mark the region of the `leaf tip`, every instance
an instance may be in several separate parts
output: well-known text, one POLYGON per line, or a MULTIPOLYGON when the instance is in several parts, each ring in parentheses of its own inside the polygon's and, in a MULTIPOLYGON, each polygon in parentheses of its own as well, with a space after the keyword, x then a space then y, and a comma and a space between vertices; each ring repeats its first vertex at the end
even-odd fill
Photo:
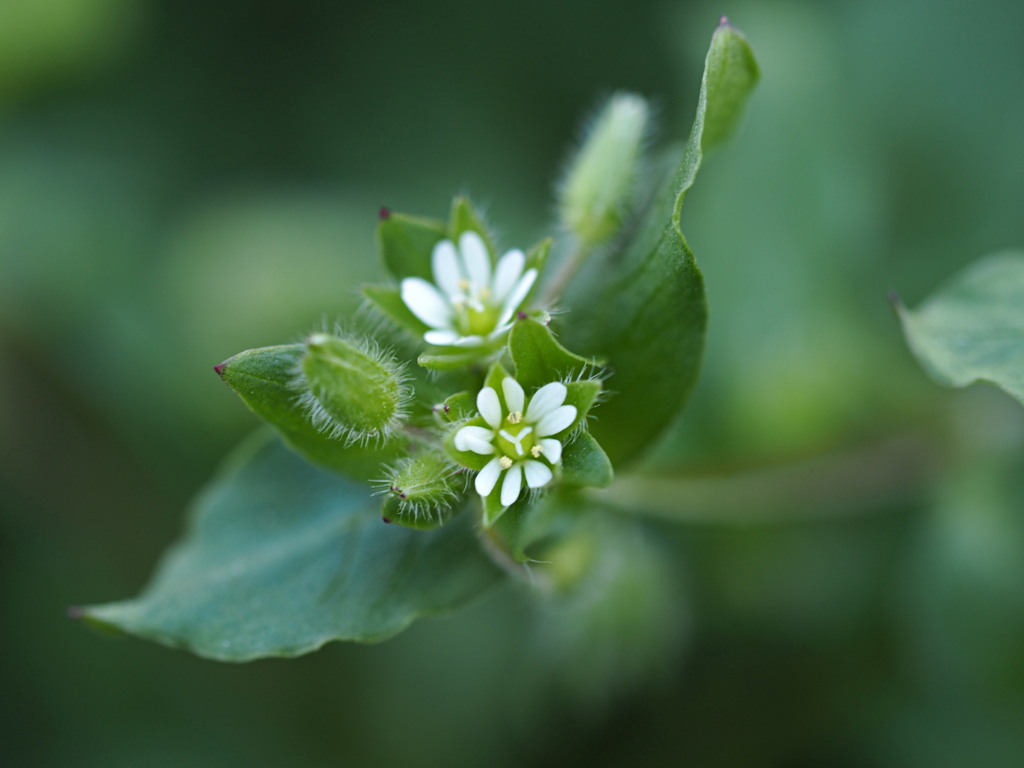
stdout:
POLYGON ((383 517, 381 519, 384 524, 388 524, 388 525, 392 524, 392 520, 385 516, 381 516, 383 517))
POLYGON ((719 28, 726 27, 731 27, 731 24, 727 16, 722 15, 720 18, 719 24, 719 28))
POLYGON ((217 375, 223 379, 224 375, 227 365, 227 361, 226 361, 216 365, 212 367, 217 375))
POLYGON ((84 609, 80 606, 73 606, 67 606, 66 613, 67 618, 74 620, 80 620, 85 617, 86 613, 84 609))
POLYGON ((378 216, 381 221, 388 220, 391 216, 391 210, 385 206, 381 206, 378 212, 378 216))

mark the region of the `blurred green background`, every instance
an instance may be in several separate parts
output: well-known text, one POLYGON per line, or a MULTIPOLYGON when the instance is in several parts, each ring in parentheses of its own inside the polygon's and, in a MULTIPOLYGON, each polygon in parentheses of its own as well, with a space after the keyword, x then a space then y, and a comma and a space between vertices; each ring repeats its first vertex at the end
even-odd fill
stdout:
POLYGON ((1019 766, 1024 740, 1024 409, 996 390, 940 391, 911 362, 885 297, 894 288, 913 306, 955 269, 992 250, 1024 243, 1024 6, 1011 0, 953 4, 924 0, 665 2, 594 0, 364 4, 167 0, 0 0, 0 748, 11 766, 480 766, 580 764, 618 766, 1019 766), (684 226, 707 280, 712 312, 705 371, 689 409, 651 458, 651 470, 690 478, 673 502, 639 534, 662 555, 657 563, 621 560, 634 582, 624 601, 648 594, 654 621, 609 629, 602 602, 536 606, 520 589, 507 588, 459 616, 422 622, 382 646, 332 646, 301 660, 223 666, 138 641, 101 638, 65 618, 65 607, 135 595, 184 522, 182 510, 222 457, 256 422, 210 368, 241 349, 291 341, 321 322, 352 313, 358 283, 378 276, 372 238, 378 206, 442 217, 454 192, 482 201, 508 246, 527 244, 550 231, 553 182, 584 116, 617 88, 654 97, 663 139, 685 137, 696 100, 703 54, 722 13, 749 36, 764 74, 735 142, 708 162, 684 212, 684 226))

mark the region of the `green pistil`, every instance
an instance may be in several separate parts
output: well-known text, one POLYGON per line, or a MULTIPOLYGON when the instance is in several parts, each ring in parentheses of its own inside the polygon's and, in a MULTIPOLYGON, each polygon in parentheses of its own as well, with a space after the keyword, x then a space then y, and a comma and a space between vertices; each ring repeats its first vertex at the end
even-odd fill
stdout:
POLYGON ((533 458, 532 451, 537 442, 537 436, 532 426, 523 423, 521 414, 512 414, 503 421, 502 426, 496 435, 495 444, 500 454, 508 457, 514 461, 518 461, 533 458))

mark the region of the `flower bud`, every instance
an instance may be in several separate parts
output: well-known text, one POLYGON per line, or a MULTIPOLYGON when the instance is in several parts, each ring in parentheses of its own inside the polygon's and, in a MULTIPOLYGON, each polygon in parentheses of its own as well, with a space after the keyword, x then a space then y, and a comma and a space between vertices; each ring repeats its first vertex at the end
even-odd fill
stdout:
POLYGON ((458 497, 458 491, 466 486, 464 476, 445 457, 432 453, 427 453, 403 459, 388 469, 385 478, 379 482, 379 491, 386 496, 382 509, 382 515, 386 521, 418 529, 436 528, 446 522, 454 513, 453 505, 458 497))
POLYGON ((572 162, 561 190, 560 209, 563 225, 586 245, 593 245, 609 237, 617 231, 628 214, 637 179, 649 115, 648 105, 643 98, 634 94, 622 93, 613 96, 601 112, 572 162))
POLYGON ((304 403, 314 426, 333 437, 345 439, 348 443, 378 441, 387 437, 400 423, 408 397, 399 366, 391 359, 377 350, 325 333, 318 333, 309 337, 300 363, 304 403))

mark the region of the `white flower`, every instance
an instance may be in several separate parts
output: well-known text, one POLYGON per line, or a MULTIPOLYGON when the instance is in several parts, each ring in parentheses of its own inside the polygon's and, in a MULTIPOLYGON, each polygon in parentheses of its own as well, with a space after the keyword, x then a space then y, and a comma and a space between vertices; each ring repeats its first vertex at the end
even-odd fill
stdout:
POLYGON ((435 284, 414 276, 401 281, 401 298, 408 308, 431 329, 424 334, 424 340, 433 345, 475 347, 498 338, 508 331, 514 314, 525 300, 537 277, 537 269, 525 269, 525 256, 521 250, 511 250, 502 255, 493 269, 490 256, 483 240, 477 232, 467 231, 460 235, 458 249, 451 240, 442 240, 434 248, 432 254, 432 268, 435 284))
POLYGON ((551 468, 561 461, 562 443, 553 436, 567 429, 576 419, 577 407, 564 404, 567 393, 566 385, 558 382, 546 384, 535 393, 527 405, 524 389, 514 378, 507 377, 502 380, 505 409, 494 387, 484 387, 477 396, 477 409, 488 426, 464 426, 454 436, 455 449, 494 456, 478 473, 475 479, 475 488, 483 498, 490 495, 504 474, 500 489, 500 504, 506 508, 519 498, 524 478, 528 488, 540 488, 549 483, 553 476, 551 468))

